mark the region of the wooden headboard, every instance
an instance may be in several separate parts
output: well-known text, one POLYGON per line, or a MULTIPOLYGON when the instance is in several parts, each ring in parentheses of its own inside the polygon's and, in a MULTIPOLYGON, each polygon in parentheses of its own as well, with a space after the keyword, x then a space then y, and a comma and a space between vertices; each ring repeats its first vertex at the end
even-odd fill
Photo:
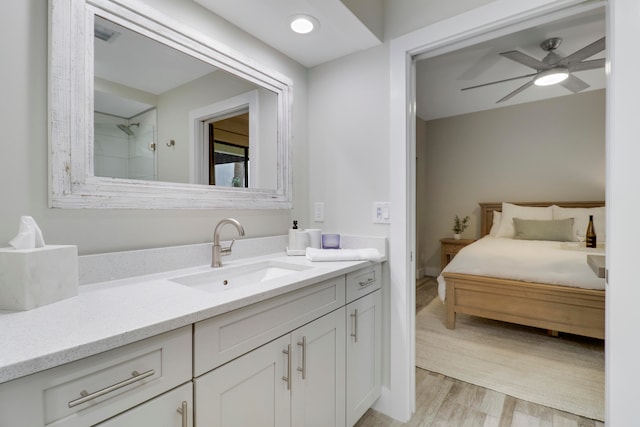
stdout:
MULTIPOLYGON (((483 237, 489 233, 493 222, 493 211, 501 211, 502 206, 502 202, 488 202, 486 203, 479 203, 481 211, 481 237, 483 237)), ((508 202, 516 205, 536 207, 544 207, 552 205, 556 205, 561 207, 574 208, 588 208, 605 206, 605 202, 601 201, 583 202, 559 202, 508 202)))

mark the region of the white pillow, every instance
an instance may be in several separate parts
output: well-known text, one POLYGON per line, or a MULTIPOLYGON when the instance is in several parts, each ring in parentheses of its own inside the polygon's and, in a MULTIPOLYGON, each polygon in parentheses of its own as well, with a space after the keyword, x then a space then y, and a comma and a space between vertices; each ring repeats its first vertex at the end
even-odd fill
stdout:
POLYGON ((508 203, 502 203, 502 218, 497 232, 495 237, 502 237, 513 238, 515 233, 513 218, 540 220, 549 220, 553 219, 553 213, 552 206, 544 207, 537 207, 521 206, 508 203))
POLYGON ((594 225, 598 242, 604 242, 606 238, 606 226, 605 217, 606 207, 584 208, 565 208, 554 205, 553 208, 553 219, 559 219, 574 218, 573 234, 575 241, 578 241, 577 235, 577 231, 581 229, 583 236, 586 232, 590 215, 594 215, 594 225))
POLYGON ((500 211, 493 211, 493 216, 492 225, 490 230, 489 235, 495 237, 497 234, 501 220, 501 215, 502 215, 500 211))

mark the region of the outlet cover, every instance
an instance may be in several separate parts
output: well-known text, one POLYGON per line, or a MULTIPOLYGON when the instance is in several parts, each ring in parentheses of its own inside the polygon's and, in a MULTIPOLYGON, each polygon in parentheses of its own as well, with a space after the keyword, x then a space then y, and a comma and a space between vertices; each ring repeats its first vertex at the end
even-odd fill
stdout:
POLYGON ((317 222, 324 222, 324 202, 315 202, 314 205, 314 221, 317 222))

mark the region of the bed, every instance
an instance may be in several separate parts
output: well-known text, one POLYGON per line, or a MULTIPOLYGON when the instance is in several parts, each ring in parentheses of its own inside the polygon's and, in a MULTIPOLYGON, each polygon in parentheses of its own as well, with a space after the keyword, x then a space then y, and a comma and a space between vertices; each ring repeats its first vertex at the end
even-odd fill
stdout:
MULTIPOLYGON (((456 314, 459 313, 546 329, 554 335, 561 332, 603 339, 605 334, 604 325, 605 295, 603 278, 599 287, 591 283, 585 288, 579 283, 570 286, 542 281, 535 281, 464 273, 459 266, 457 272, 453 261, 458 261, 458 265, 464 264, 464 247, 444 270, 439 279, 445 286, 446 325, 450 330, 455 328, 456 314)), ((559 211, 566 213, 575 211, 590 212, 592 208, 600 208, 604 213, 604 202, 541 202, 539 203, 516 203, 504 205, 541 208, 555 205, 559 211)), ((481 236, 488 238, 494 222, 494 212, 501 212, 504 203, 481 203, 481 236)), ((587 249, 583 248, 576 248, 586 266, 587 249)), ((565 243, 565 249, 576 247, 578 243, 565 243)), ((604 219, 600 219, 601 227, 604 227, 604 219)), ((593 273, 594 280, 598 280, 597 275, 593 273)))

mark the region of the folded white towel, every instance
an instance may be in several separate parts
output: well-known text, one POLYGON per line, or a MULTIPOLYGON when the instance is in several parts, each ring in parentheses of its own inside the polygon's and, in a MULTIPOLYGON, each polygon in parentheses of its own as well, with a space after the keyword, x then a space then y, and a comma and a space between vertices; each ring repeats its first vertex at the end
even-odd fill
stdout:
POLYGON ((308 247, 306 249, 306 258, 311 261, 317 262, 318 261, 359 261, 363 260, 374 261, 382 261, 382 256, 378 250, 374 248, 350 249, 320 249, 308 247))

